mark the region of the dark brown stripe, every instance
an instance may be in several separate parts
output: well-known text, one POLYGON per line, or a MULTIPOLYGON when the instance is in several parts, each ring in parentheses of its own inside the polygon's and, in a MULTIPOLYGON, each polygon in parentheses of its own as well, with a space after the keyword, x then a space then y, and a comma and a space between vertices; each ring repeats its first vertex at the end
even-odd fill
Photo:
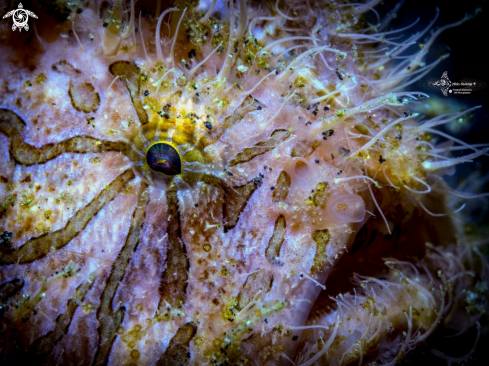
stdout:
POLYGON ((246 206, 247 202, 258 187, 255 181, 251 181, 242 186, 234 187, 224 187, 224 202, 223 207, 224 229, 224 233, 235 227, 238 222, 241 213, 246 206))
POLYGON ((77 136, 60 142, 56 144, 47 144, 38 148, 30 145, 22 141, 21 135, 24 133, 26 124, 18 115, 11 111, 6 109, 0 109, 0 131, 11 138, 10 154, 17 163, 25 165, 41 164, 53 159, 64 153, 95 153, 111 151, 119 151, 124 152, 128 150, 128 145, 124 142, 120 141, 116 142, 100 140, 86 136, 77 136))
POLYGON ((97 318, 100 324, 98 330, 99 336, 99 344, 92 365, 106 365, 114 341, 116 337, 116 332, 122 322, 124 316, 125 310, 124 306, 119 307, 116 311, 112 311, 112 302, 117 289, 124 276, 125 270, 130 260, 132 255, 136 250, 139 243, 140 233, 144 222, 146 210, 149 199, 146 183, 142 183, 141 186, 137 205, 134 211, 129 232, 124 245, 112 266, 112 270, 106 282, 106 285, 102 294, 100 306, 97 312, 97 318))
POLYGON ((200 180, 201 182, 209 185, 213 187, 218 188, 224 189, 226 186, 224 180, 213 175, 207 174, 203 174, 200 180))
POLYGON ((18 292, 24 285, 24 280, 19 278, 16 278, 9 281, 0 284, 0 303, 3 303, 18 292))
POLYGON ((291 153, 291 157, 308 157, 314 152, 316 148, 320 146, 321 142, 317 140, 315 140, 311 142, 302 141, 297 144, 292 150, 291 153))
POLYGON ((165 301, 169 303, 172 307, 180 307, 185 301, 188 276, 187 274, 189 267, 185 246, 181 239, 180 215, 179 210, 177 193, 175 189, 171 189, 166 192, 167 204, 167 214, 170 219, 168 223, 167 231, 169 243, 169 247, 167 251, 166 267, 162 275, 159 291, 161 296, 159 306, 161 314, 165 314, 165 301))
POLYGON ((54 232, 48 233, 28 241, 23 245, 11 251, 0 252, 0 265, 19 263, 29 263, 42 258, 54 250, 59 250, 65 246, 77 235, 85 228, 88 223, 106 203, 110 202, 120 190, 124 188, 130 180, 132 180, 135 176, 131 168, 120 175, 104 189, 91 202, 81 209, 66 223, 65 227, 54 232))
POLYGON ((326 199, 329 193, 329 183, 327 182, 321 182, 316 185, 314 193, 312 196, 312 199, 314 206, 324 208, 326 203, 326 199))
POLYGON ((327 245, 330 239, 330 234, 328 228, 323 230, 317 230, 313 232, 312 237, 316 244, 316 251, 312 267, 311 268, 311 274, 315 274, 321 271, 327 259, 326 250, 327 245))
POLYGON ((260 270, 249 275, 246 280, 244 285, 237 298, 239 310, 245 307, 253 298, 260 290, 264 293, 268 293, 273 285, 273 275, 265 270, 260 270))
POLYGON ((284 363, 278 362, 280 352, 277 352, 278 349, 284 350, 284 346, 276 340, 279 339, 284 343, 284 332, 276 326, 270 331, 253 333, 247 338, 241 342, 238 355, 240 360, 243 359, 247 360, 252 365, 261 365, 266 364, 265 360, 271 361, 270 365, 280 365, 284 363))
POLYGON ((189 351, 189 345, 191 340, 195 335, 197 330, 197 326, 193 323, 186 323, 178 329, 176 333, 172 338, 167 349, 163 354, 158 361, 156 365, 159 366, 184 366, 188 364, 191 355, 189 351))
POLYGON ((81 111, 87 113, 92 112, 96 112, 100 104, 100 98, 99 94, 95 90, 94 86, 88 82, 77 82, 70 79, 70 83, 68 93, 70 97, 72 105, 76 110, 81 111))
POLYGON ((276 182, 274 191, 273 192, 273 201, 276 202, 283 202, 287 198, 289 191, 289 190, 291 183, 291 179, 290 175, 286 172, 282 171, 279 176, 276 182))
POLYGON ((91 112, 96 112, 100 104, 100 97, 91 83, 83 80, 82 72, 73 66, 65 60, 62 60, 52 65, 52 69, 56 72, 64 74, 70 77, 70 81, 68 93, 70 97, 72 105, 75 109, 86 113, 91 112))
POLYGON ((85 296, 92 286, 95 278, 90 278, 77 287, 74 296, 71 296, 67 303, 67 309, 65 313, 59 315, 56 320, 56 324, 55 329, 40 337, 35 340, 29 350, 31 357, 35 356, 37 363, 49 355, 56 345, 62 338, 71 324, 75 311, 79 305, 83 300, 85 296))
MULTIPOLYGON (((248 96, 238 108, 236 108, 230 116, 226 117, 221 125, 206 132, 201 141, 204 147, 214 143, 228 130, 235 125, 243 120, 248 113, 257 110, 258 106, 260 106, 259 102, 250 96, 248 96)), ((202 121, 207 121, 207 117, 202 121)))
POLYGON ((109 71, 115 76, 119 76, 123 80, 126 87, 129 93, 130 97, 139 119, 141 125, 147 124, 149 120, 147 115, 139 96, 140 92, 140 81, 141 71, 136 65, 132 64, 128 61, 116 61, 109 66, 109 71), (132 85, 136 88, 134 89, 129 85, 132 85))
POLYGON ((241 213, 246 206, 248 201, 261 183, 260 176, 242 186, 230 187, 221 179, 211 175, 203 175, 200 180, 202 182, 223 190, 224 192, 223 214, 224 222, 224 233, 235 227, 239 219, 241 213))
POLYGON ((284 238, 286 230, 286 221, 284 216, 280 215, 277 219, 275 223, 273 234, 269 242, 269 244, 266 250, 266 257, 270 263, 274 264, 278 264, 280 263, 278 259, 280 255, 280 251, 284 238))
POLYGON ((79 76, 82 74, 80 70, 77 69, 65 60, 62 60, 55 63, 51 67, 53 71, 69 76, 70 78, 79 76))
POLYGON ((242 163, 247 162, 258 156, 263 154, 275 148, 278 144, 286 139, 290 136, 290 132, 287 130, 275 130, 270 137, 256 144, 255 147, 249 148, 245 148, 242 152, 238 153, 236 157, 229 162, 229 166, 234 166, 242 163))

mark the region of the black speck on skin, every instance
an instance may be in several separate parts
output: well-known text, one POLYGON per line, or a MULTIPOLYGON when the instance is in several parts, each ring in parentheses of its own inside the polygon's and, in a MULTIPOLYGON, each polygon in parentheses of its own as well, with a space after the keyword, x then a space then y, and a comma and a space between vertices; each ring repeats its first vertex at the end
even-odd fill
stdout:
POLYGON ((256 185, 260 185, 262 183, 264 176, 262 173, 259 173, 259 175, 253 179, 253 183, 256 185))

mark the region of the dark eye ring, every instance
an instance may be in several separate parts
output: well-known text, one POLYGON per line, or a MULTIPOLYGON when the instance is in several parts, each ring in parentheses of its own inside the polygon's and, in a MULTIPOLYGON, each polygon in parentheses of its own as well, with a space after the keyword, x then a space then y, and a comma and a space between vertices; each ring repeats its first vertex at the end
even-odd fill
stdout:
POLYGON ((167 142, 160 141, 152 144, 147 150, 146 155, 146 161, 149 166, 152 170, 169 176, 173 176, 177 175, 182 174, 182 160, 181 156, 176 147, 171 144, 167 142))

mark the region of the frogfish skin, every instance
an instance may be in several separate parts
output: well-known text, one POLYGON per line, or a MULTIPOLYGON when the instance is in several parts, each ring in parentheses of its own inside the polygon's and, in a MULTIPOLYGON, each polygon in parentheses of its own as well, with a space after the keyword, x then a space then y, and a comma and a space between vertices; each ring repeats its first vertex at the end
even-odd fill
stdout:
MULTIPOLYGON (((380 0, 353 3, 341 1, 254 1, 246 0, 208 1, 91 1, 39 0, 23 4, 39 18, 29 18, 30 32, 12 31, 12 19, 0 22, 0 357, 3 364, 76 365, 330 365, 399 364, 421 349, 448 362, 461 362, 472 355, 471 347, 453 353, 442 347, 445 337, 464 337, 476 345, 483 328, 480 317, 487 316, 488 267, 482 251, 484 230, 467 224, 464 202, 482 204, 487 194, 479 190, 483 180, 473 177, 456 189, 442 179, 459 165, 487 154, 487 147, 469 145, 441 130, 452 121, 469 118, 477 107, 469 106, 461 112, 424 115, 415 106, 433 101, 424 92, 408 91, 409 86, 447 58, 442 55, 428 62, 440 33, 450 25, 431 31, 434 22, 408 35, 389 26, 401 3, 380 18, 375 9, 380 0)), ((4 1, 1 9, 13 10, 18 4, 4 1)))

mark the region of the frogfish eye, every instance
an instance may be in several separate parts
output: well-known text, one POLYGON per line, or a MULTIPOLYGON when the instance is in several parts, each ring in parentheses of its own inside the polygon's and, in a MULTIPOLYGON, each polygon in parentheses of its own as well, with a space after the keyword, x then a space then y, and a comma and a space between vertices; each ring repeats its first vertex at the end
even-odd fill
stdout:
POLYGON ((182 162, 181 157, 178 151, 174 146, 169 143, 165 142, 157 142, 159 143, 152 144, 147 151, 146 155, 146 159, 147 163, 152 170, 158 172, 171 176, 182 174, 182 162))

